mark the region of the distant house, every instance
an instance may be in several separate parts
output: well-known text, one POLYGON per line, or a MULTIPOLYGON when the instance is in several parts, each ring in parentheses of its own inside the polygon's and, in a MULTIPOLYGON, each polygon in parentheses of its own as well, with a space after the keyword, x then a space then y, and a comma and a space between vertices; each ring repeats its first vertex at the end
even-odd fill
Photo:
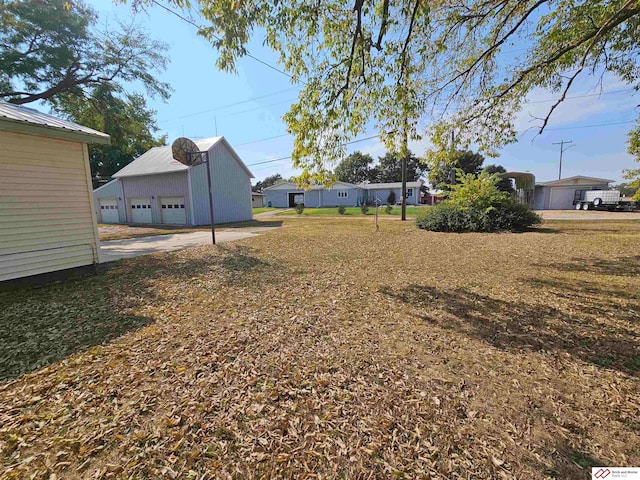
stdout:
MULTIPOLYGON (((400 203, 402 198, 402 182, 396 182, 394 183, 372 183, 359 185, 366 193, 366 199, 367 203, 373 203, 377 200, 379 204, 387 204, 389 197, 393 191, 396 203, 400 203)), ((423 182, 421 181, 414 181, 406 183, 406 205, 417 205, 420 201, 420 192, 423 182)))
POLYGON ((609 189, 609 185, 613 180, 583 176, 574 176, 568 178, 545 182, 535 183, 535 191, 533 204, 533 208, 537 210, 558 210, 573 209, 576 201, 581 199, 584 191, 593 190, 605 190, 609 189))
MULTIPOLYGON (((189 167, 173 159, 170 145, 151 149, 113 175, 114 180, 94 190, 97 218, 102 223, 153 224, 188 225, 194 226, 210 224, 210 214, 206 164, 189 167)), ((252 220, 251 172, 223 136, 195 141, 200 150, 209 152, 215 223, 225 223, 252 220)))
MULTIPOLYGON (((357 206, 364 202, 372 204, 377 201, 381 204, 386 204, 391 192, 395 194, 396 202, 400 202, 402 197, 401 190, 401 182, 389 183, 353 184, 339 181, 328 187, 321 185, 314 185, 308 190, 301 189, 294 182, 283 182, 264 189, 265 205, 280 208, 293 207, 298 203, 302 203, 307 207, 315 208, 345 206, 357 206)), ((414 205, 419 204, 421 181, 407 183, 407 204, 414 205)))
POLYGON ((107 134, 51 116, 30 108, 0 102, 0 225, 0 281, 10 280, 89 266, 98 263, 99 242, 93 201, 87 143, 109 144, 111 140, 107 134))
POLYGON ((264 194, 256 192, 252 192, 251 196, 252 198, 252 207, 255 208, 259 208, 264 206, 264 194))

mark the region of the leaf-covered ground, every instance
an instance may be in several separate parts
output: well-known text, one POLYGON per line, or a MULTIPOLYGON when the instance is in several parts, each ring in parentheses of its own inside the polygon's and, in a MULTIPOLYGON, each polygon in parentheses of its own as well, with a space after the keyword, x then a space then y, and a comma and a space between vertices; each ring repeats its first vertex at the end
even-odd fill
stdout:
POLYGON ((123 261, 106 273, 70 283, 0 293, 0 478, 280 478, 586 479, 592 465, 640 465, 640 292, 636 286, 640 270, 640 222, 548 222, 536 232, 517 234, 448 234, 417 231, 410 222, 384 221, 376 233, 371 219, 288 219, 285 227, 245 241, 123 261))

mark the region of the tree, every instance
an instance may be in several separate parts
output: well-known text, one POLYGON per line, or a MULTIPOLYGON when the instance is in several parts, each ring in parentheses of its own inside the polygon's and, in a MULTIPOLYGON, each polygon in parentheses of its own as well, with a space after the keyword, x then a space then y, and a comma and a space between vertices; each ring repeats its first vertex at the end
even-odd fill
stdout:
MULTIPOLYGON (((387 182, 402 182, 402 164, 401 159, 397 153, 387 152, 384 156, 378 158, 378 164, 371 170, 371 181, 386 183, 387 182)), ((426 165, 417 157, 413 153, 409 151, 406 158, 407 162, 407 181, 414 181, 421 177, 426 171, 426 165)))
MULTIPOLYGON (((515 191, 512 185, 511 179, 507 178, 500 177, 496 184, 496 186, 500 191, 510 193, 516 192, 515 191)), ((483 168, 483 171, 491 175, 498 175, 502 174, 507 173, 506 169, 500 165, 495 165, 491 164, 493 165, 488 165, 483 168)))
POLYGON ((99 85, 92 90, 88 98, 80 97, 69 94, 61 94, 52 102, 56 112, 81 124, 109 134, 111 138, 111 145, 89 144, 88 150, 94 187, 98 186, 101 179, 107 179, 134 159, 152 147, 166 144, 166 136, 154 137, 157 127, 154 119, 155 111, 148 109, 144 95, 133 93, 129 94, 122 92, 118 96, 111 86, 99 85))
POLYGON ((25 104, 39 100, 47 102, 56 113, 68 119, 111 135, 111 145, 89 145, 89 156, 94 184, 101 179, 107 178, 151 147, 164 144, 167 138, 154 136, 158 129, 154 119, 155 112, 147 107, 146 97, 158 96, 165 99, 169 96, 169 85, 159 81, 157 73, 165 69, 167 45, 150 39, 135 25, 119 25, 117 30, 96 31, 97 17, 94 11, 81 1, 71 3, 66 0, 23 0, 0 4, 0 17, 3 27, 0 34, 0 98, 16 104, 25 104), (126 92, 125 85, 129 86, 131 82, 138 82, 144 87, 146 95, 126 92))
POLYGON ((336 180, 351 183, 359 183, 371 180, 371 165, 373 162, 373 158, 369 155, 356 151, 349 155, 337 165, 334 172, 336 180))
POLYGON ((451 185, 457 184, 460 177, 457 173, 458 170, 463 174, 469 174, 476 175, 481 172, 484 158, 481 154, 468 151, 458 151, 433 165, 429 173, 429 182, 436 188, 445 190, 449 190, 451 185))
MULTIPOLYGON (((344 155, 344 144, 373 123, 388 149, 407 155, 409 139, 420 139, 419 120, 428 113, 432 145, 428 159, 438 166, 454 149, 465 150, 474 142, 481 153, 492 154, 501 146, 516 139, 514 120, 529 93, 538 88, 553 90, 557 99, 536 127, 543 131, 556 108, 567 96, 579 77, 594 75, 594 85, 605 71, 636 87, 640 76, 637 52, 640 39, 640 2, 636 0, 505 0, 497 1, 471 0, 463 2, 410 0, 353 0, 349 4, 332 0, 283 0, 276 2, 240 2, 236 0, 200 0, 200 14, 211 23, 199 30, 219 51, 218 65, 224 70, 234 70, 237 59, 249 52, 245 49, 254 31, 265 32, 265 43, 278 53, 293 82, 305 82, 298 101, 285 116, 289 132, 294 134, 293 165, 304 169, 303 180, 326 173, 323 167, 344 155), (514 43, 526 51, 511 56, 514 43), (451 130, 457 133, 453 145, 448 142, 451 130)), ((180 7, 185 2, 173 0, 180 7)))
POLYGON ((166 69, 167 60, 165 54, 167 46, 146 36, 136 25, 119 25, 118 30, 94 31, 97 21, 96 13, 82 1, 52 0, 21 0, 1 3, 0 9, 0 22, 3 26, 0 35, 0 99, 17 104, 24 104, 40 100, 50 101, 63 94, 90 97, 92 88, 101 85, 122 86, 123 82, 138 81, 143 85, 148 95, 169 98, 169 84, 158 81, 156 72, 166 69))
MULTIPOLYGON (((624 171, 625 178, 629 180, 628 185, 629 188, 635 191, 632 198, 638 202, 640 202, 640 169, 629 169, 624 171)), ((629 134, 629 146, 628 150, 630 154, 634 156, 636 161, 640 162, 640 122, 629 134)))
POLYGON ((256 183, 252 188, 252 192, 262 192, 266 188, 276 184, 284 178, 279 174, 275 174, 265 178, 265 179, 256 183))

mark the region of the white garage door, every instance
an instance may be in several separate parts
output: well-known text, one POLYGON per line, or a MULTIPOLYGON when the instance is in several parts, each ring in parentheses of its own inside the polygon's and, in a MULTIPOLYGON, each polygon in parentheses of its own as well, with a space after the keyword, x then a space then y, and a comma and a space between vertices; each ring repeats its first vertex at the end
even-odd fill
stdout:
POLYGON ((117 199, 113 198, 113 199, 99 199, 101 223, 119 223, 119 217, 118 212, 117 199))
POLYGON ((160 197, 161 209, 161 220, 163 224, 185 225, 187 223, 186 218, 186 212, 184 200, 184 197, 160 197))
POLYGON ((152 223, 151 202, 149 198, 133 198, 131 201, 132 223, 152 223))

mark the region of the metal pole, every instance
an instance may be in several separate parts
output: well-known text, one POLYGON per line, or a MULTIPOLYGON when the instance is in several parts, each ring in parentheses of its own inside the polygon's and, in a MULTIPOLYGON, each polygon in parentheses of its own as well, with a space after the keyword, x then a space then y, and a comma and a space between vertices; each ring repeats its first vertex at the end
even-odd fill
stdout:
POLYGON ((563 150, 562 145, 560 151, 559 167, 559 171, 558 180, 562 179, 561 178, 562 166, 562 162, 563 150))
POLYGON ((214 216, 213 197, 211 177, 211 171, 209 158, 208 151, 203 152, 205 156, 205 160, 207 167, 207 176, 208 184, 209 200, 210 214, 211 222, 212 244, 215 245, 216 243, 215 237, 214 216))
POLYGON ((402 160, 402 187, 401 192, 402 190, 401 213, 401 220, 404 221, 406 220, 406 189, 407 159, 405 155, 402 160))

